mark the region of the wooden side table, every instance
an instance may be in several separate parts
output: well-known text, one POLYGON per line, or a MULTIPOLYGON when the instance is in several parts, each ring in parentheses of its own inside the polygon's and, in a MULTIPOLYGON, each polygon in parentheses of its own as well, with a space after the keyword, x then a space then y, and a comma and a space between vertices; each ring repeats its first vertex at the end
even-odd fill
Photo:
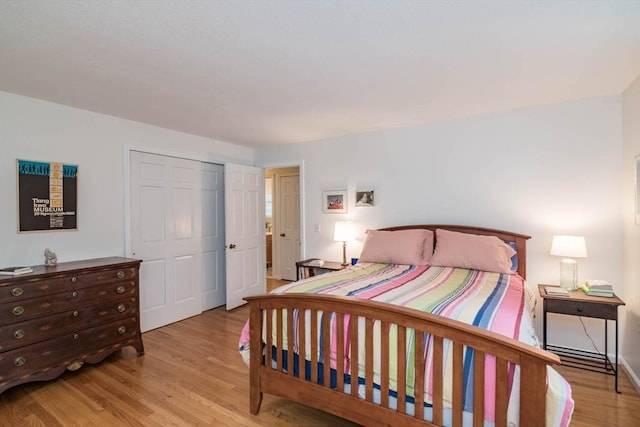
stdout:
POLYGON ((313 264, 313 261, 319 260, 319 258, 311 258, 306 260, 296 261, 296 280, 298 280, 314 276, 320 274, 326 273, 330 271, 338 271, 343 269, 348 266, 343 266, 340 262, 326 261, 321 265, 313 264))
POLYGON ((543 300, 543 348, 557 354, 565 365, 615 376, 615 389, 619 394, 618 385, 618 307, 625 304, 618 296, 609 297, 598 297, 586 295, 582 290, 570 291, 568 296, 551 295, 546 292, 546 287, 555 285, 538 284, 538 291, 543 300), (605 339, 605 345, 604 354, 590 351, 576 349, 547 343, 547 313, 551 313, 603 319, 605 323, 604 335, 605 339), (615 364, 608 358, 608 331, 607 320, 613 320, 615 324, 615 364))

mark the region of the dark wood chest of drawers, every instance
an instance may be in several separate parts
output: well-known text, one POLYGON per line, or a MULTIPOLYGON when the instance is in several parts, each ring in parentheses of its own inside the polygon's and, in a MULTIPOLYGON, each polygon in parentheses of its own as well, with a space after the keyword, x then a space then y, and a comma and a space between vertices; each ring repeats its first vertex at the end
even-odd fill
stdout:
POLYGON ((139 260, 115 257, 62 263, 52 267, 39 266, 33 267, 33 273, 16 276, 0 276, 0 393, 13 386, 27 382, 53 379, 63 373, 66 369, 75 370, 84 363, 97 363, 116 351, 126 346, 134 346, 139 356, 144 353, 139 323, 139 260))

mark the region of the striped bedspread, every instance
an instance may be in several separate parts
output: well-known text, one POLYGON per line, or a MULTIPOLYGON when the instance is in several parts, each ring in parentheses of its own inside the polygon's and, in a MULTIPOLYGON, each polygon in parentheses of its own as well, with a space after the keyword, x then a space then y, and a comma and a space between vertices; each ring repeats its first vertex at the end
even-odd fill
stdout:
MULTIPOLYGON (((535 297, 520 276, 457 268, 364 263, 349 267, 341 271, 317 276, 277 288, 273 293, 312 293, 338 295, 378 301, 407 307, 447 317, 496 332, 534 346, 540 346, 534 330, 533 315, 535 297)), ((570 385, 554 370, 548 367, 547 396, 547 426, 565 426, 569 424, 573 408, 570 385)), ((493 412, 495 384, 488 380, 495 376, 488 372, 485 388, 485 414, 489 425, 495 420, 493 412)), ((465 354, 465 410, 471 410, 473 401, 471 379, 471 354, 465 354)), ((245 362, 249 361, 249 332, 247 323, 242 334, 239 346, 245 362)), ((425 371, 425 383, 427 387, 425 402, 431 402, 432 372, 431 359, 428 359, 425 371)), ((517 396, 510 396, 509 420, 518 420, 517 396)), ((444 371, 450 376, 452 372, 451 355, 445 342, 444 355, 444 371)), ((335 334, 331 334, 331 368, 336 369, 337 344, 335 334)), ((414 371, 407 369, 407 396, 412 395, 414 371)), ((447 385, 451 381, 445 381, 445 406, 451 406, 451 387, 447 385)), ((509 375, 510 384, 519 381, 519 371, 511 369, 509 375)), ((397 390, 395 372, 390 372, 390 389, 397 390)), ((413 351, 407 351, 407 368, 413 367, 413 351)), ((374 370, 374 383, 379 384, 380 370, 378 366, 374 370)), ((345 372, 349 372, 351 361, 345 354, 345 372)), ((495 369, 495 365, 487 361, 485 369, 490 371, 495 369)), ((283 349, 290 349, 285 331, 283 349)), ((322 354, 325 350, 320 339, 317 350, 322 354)), ((307 341, 305 354, 310 355, 311 345, 307 341)), ((408 335, 407 346, 413 346, 413 338, 408 335)), ((377 333, 374 349, 378 346, 380 337, 377 333)), ((292 347, 295 351, 301 343, 294 342, 292 347)), ((389 343, 396 343, 395 337, 390 337, 389 343)), ((390 348, 390 355, 398 353, 390 348)), ((360 352, 360 357, 364 357, 364 352, 360 352)))

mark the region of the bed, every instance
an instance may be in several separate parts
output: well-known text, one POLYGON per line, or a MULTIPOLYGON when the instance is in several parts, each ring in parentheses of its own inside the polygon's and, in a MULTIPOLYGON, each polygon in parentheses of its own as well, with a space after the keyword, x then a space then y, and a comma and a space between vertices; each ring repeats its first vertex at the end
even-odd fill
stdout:
POLYGON ((560 363, 558 356, 540 349, 533 325, 535 298, 526 285, 526 241, 530 236, 485 228, 445 225, 418 225, 387 228, 370 232, 359 263, 343 270, 314 277, 280 287, 269 294, 248 298, 250 317, 240 339, 240 350, 250 367, 250 412, 259 413, 263 393, 276 395, 323 410, 364 425, 503 426, 564 426, 569 424, 573 408, 569 384, 551 367, 560 363), (498 251, 494 258, 485 255, 498 251))

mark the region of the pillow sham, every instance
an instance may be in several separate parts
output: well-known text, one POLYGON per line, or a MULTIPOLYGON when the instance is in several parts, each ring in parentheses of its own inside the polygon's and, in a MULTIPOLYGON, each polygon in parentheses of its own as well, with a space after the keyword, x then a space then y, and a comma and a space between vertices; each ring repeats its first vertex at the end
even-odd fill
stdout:
POLYGON ((516 243, 514 242, 509 242, 508 245, 514 250, 514 254, 511 258, 511 270, 515 272, 518 270, 518 254, 516 250, 516 243))
POLYGON ((367 230, 367 238, 365 242, 358 262, 388 263, 410 265, 429 265, 433 251, 433 246, 434 238, 433 231, 422 229, 409 229, 392 231, 384 230, 367 230))
POLYGON ((496 236, 487 236, 470 234, 440 229, 436 229, 436 247, 430 263, 437 266, 458 267, 493 272, 512 274, 512 257, 516 254, 515 250, 496 236))

